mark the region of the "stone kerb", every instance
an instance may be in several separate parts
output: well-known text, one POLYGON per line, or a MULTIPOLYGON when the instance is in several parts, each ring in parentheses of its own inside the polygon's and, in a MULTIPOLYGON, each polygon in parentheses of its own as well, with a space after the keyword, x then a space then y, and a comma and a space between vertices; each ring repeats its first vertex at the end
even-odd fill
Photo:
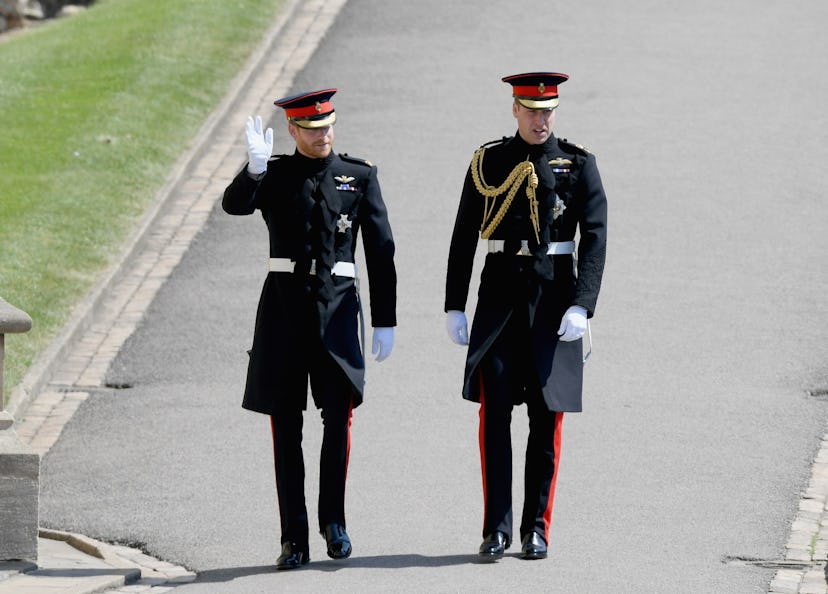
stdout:
POLYGON ((0 298, 0 561, 37 559, 37 550, 39 491, 39 456, 19 440, 13 428, 14 418, 3 409, 3 370, 5 334, 29 332, 33 322, 27 314, 0 298))

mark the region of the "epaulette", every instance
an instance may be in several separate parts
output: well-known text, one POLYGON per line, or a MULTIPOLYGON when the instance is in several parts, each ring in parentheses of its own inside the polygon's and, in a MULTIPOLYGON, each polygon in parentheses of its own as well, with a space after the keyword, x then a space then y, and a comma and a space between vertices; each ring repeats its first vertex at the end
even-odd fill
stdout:
POLYGON ((504 144, 513 137, 503 136, 502 138, 490 141, 480 145, 479 149, 481 149, 498 144, 504 144))
POLYGON ((558 141, 560 147, 571 152, 585 156, 589 156, 590 152, 587 148, 582 145, 569 142, 567 139, 560 139, 559 137, 558 141))
POLYGON ((346 153, 340 153, 339 157, 348 162, 363 165, 369 167, 373 166, 371 162, 367 160, 351 156, 346 153))

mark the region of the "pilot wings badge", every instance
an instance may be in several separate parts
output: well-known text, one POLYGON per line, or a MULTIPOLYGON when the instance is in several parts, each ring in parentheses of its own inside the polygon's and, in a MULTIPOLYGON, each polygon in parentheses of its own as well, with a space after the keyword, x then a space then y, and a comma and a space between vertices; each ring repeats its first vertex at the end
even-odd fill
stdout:
POLYGON ((357 188, 349 184, 356 179, 354 177, 345 175, 335 176, 334 179, 339 183, 336 187, 337 190, 346 191, 350 191, 354 192, 357 188))

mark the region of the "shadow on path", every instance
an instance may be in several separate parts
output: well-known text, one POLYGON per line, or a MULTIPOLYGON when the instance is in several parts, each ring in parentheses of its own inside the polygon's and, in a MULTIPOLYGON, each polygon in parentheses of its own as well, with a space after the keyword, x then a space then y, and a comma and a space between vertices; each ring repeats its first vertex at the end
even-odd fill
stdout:
MULTIPOLYGON (((336 561, 327 559, 318 561, 312 561, 307 565, 296 571, 317 571, 330 572, 342 570, 363 568, 372 569, 393 569, 410 568, 441 567, 479 563, 476 555, 455 555, 430 557, 422 555, 409 554, 405 555, 396 555, 361 557, 353 557, 345 561, 336 561)), ((195 583, 213 583, 231 581, 238 578, 254 575, 273 573, 277 572, 274 565, 222 568, 198 572, 195 583)))

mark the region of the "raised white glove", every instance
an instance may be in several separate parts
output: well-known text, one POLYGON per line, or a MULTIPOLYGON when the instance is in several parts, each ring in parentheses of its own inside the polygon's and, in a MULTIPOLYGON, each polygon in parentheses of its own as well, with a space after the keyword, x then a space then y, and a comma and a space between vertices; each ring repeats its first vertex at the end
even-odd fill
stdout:
POLYGON ((576 340, 582 338, 586 330, 587 324, 587 314, 586 309, 580 306, 574 305, 569 307, 563 316, 558 332, 561 341, 567 342, 576 340))
POLYGON ((393 348, 394 338, 394 327, 375 327, 373 331, 372 348, 372 354, 377 355, 375 359, 378 363, 384 360, 390 355, 393 348))
POLYGON ((446 328, 450 338, 455 344, 463 346, 469 344, 468 333, 467 320, 464 312, 456 310, 448 310, 446 320, 446 328))
POLYGON ((267 168, 267 163, 272 154, 273 146, 273 131, 270 127, 263 133, 263 126, 261 116, 256 116, 255 123, 253 117, 249 116, 246 123, 246 141, 249 160, 247 170, 251 174, 257 175, 265 172, 267 168))

